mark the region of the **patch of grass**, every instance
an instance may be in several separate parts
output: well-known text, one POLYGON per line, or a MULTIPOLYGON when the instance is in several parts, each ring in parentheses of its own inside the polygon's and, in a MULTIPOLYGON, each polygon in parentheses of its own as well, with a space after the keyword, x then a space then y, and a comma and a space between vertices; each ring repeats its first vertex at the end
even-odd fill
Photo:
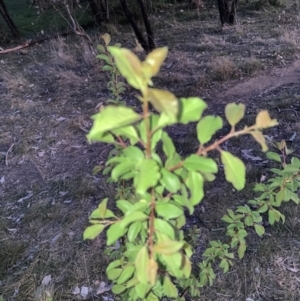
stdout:
POLYGON ((229 79, 234 78, 237 76, 237 72, 238 70, 236 65, 232 60, 232 59, 228 57, 222 56, 223 57, 218 57, 214 59, 213 60, 209 65, 210 69, 210 74, 213 79, 219 81, 224 81, 229 79))
POLYGON ((262 69, 263 67, 263 66, 260 60, 254 57, 249 57, 251 58, 247 58, 242 61, 239 67, 243 73, 247 75, 251 75, 257 71, 262 69))
POLYGON ((23 255, 26 250, 27 246, 27 243, 18 241, 8 240, 2 240, 0 244, 0 280, 3 280, 7 274, 9 268, 15 265, 23 255))

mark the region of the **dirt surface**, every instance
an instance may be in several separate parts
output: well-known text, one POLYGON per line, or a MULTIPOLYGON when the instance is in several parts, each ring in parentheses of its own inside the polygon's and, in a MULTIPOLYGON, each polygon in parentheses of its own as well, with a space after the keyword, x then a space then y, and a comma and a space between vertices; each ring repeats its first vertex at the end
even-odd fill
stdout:
POLYGON ((287 66, 279 68, 273 68, 256 76, 246 80, 242 82, 234 82, 224 91, 215 95, 215 99, 222 99, 226 104, 229 99, 235 98, 239 100, 246 101, 250 99, 252 95, 259 95, 269 93, 283 86, 290 85, 295 85, 297 88, 298 84, 300 90, 300 61, 299 59, 287 66))
MULTIPOLYGON (((106 242, 102 236, 91 242, 83 242, 82 233, 87 225, 88 215, 104 197, 108 196, 113 204, 114 188, 101 174, 93 175, 94 166, 105 162, 112 147, 102 144, 88 145, 85 137, 92 124, 90 118, 110 96, 107 86, 108 76, 100 71, 102 66, 89 51, 85 42, 73 36, 48 42, 30 49, 27 54, 12 53, 1 57, 0 92, 1 113, 0 123, 0 294, 7 300, 46 300, 47 293, 55 300, 81 300, 74 288, 95 287, 102 281, 107 282, 104 271, 109 259, 102 253, 106 242), (43 279, 51 274, 51 284, 42 285, 43 279)), ((170 90, 177 96, 200 96, 209 104, 208 113, 219 114, 224 120, 224 106, 230 102, 242 102, 246 104, 247 113, 240 127, 253 123, 258 112, 263 109, 268 109, 272 117, 279 120, 279 126, 265 132, 272 141, 287 140, 288 146, 294 149, 293 155, 300 157, 300 107, 299 12, 292 4, 283 9, 254 10, 252 6, 243 2, 240 6, 239 24, 233 27, 221 29, 218 23, 216 7, 209 6, 202 12, 174 10, 166 7, 167 14, 154 17, 157 46, 169 45, 170 53, 154 83, 156 87, 170 90)), ((254 234, 249 236, 249 247, 245 258, 241 261, 237 260, 229 274, 218 273, 215 286, 203 289, 201 300, 240 301, 288 301, 299 300, 300 290, 300 237, 299 208, 287 203, 282 209, 288 220, 284 226, 268 227, 266 235, 260 239, 254 234)), ((247 188, 241 192, 234 191, 230 185, 224 182, 222 171, 218 176, 219 180, 207 186, 205 199, 196 211, 194 219, 189 219, 189 226, 196 221, 201 230, 201 235, 195 246, 196 252, 194 261, 201 260, 201 254, 211 239, 226 239, 224 232, 217 230, 225 227, 220 220, 228 208, 233 208, 254 197, 251 189, 254 183, 270 176, 269 169, 273 166, 261 151, 260 147, 247 137, 242 137, 224 144, 223 149, 228 149, 243 159, 247 167, 247 188)), ((195 125, 176 126, 168 130, 182 156, 193 152, 197 147, 195 125)), ((135 43, 129 26, 108 25, 101 33, 110 32, 113 42, 120 42, 125 47, 134 49, 135 43)), ((135 108, 138 104, 134 97, 135 92, 128 87, 122 98, 129 105, 135 108)), ((95 43, 99 43, 99 32, 89 32, 95 43)), ((226 124, 218 135, 225 135, 230 129, 226 124)), ((101 294, 90 300, 102 299, 101 294)), ((103 296, 112 297, 107 291, 103 296)))

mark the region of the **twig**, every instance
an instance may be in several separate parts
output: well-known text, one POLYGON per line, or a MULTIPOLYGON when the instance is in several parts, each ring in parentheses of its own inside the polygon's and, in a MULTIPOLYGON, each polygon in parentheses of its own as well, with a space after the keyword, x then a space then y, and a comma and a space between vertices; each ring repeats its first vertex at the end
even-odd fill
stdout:
POLYGON ((10 147, 6 153, 6 166, 8 166, 8 157, 9 151, 10 153, 14 145, 14 142, 10 147))

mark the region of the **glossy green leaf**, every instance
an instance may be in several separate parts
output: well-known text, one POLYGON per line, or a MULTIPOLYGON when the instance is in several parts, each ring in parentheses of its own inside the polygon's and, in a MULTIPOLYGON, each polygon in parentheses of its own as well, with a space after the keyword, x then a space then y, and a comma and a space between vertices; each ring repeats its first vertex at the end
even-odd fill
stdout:
POLYGON ((121 74, 127 81, 131 86, 138 90, 142 90, 146 87, 146 83, 144 82, 142 70, 142 64, 138 57, 134 53, 127 49, 110 46, 109 45, 108 49, 114 59, 116 65, 118 69, 121 74))
POLYGON ((117 222, 113 224, 109 227, 109 228, 107 232, 107 244, 108 246, 114 243, 115 242, 126 233, 126 230, 123 226, 122 228, 121 222, 117 222))
POLYGON ((196 97, 190 97, 188 98, 180 98, 180 103, 179 122, 184 124, 188 124, 188 123, 197 121, 201 118, 203 111, 207 108, 207 104, 200 98, 196 97))
POLYGON ((127 126, 141 119, 141 116, 135 112, 130 108, 125 107, 107 106, 99 113, 92 116, 93 121, 93 125, 88 135, 87 136, 90 141, 97 141, 97 137, 102 137, 104 132, 111 131, 117 129, 121 127, 127 126))
POLYGON ((163 286, 164 290, 164 294, 168 297, 173 298, 177 298, 178 294, 178 291, 174 284, 172 283, 171 279, 167 276, 165 276, 164 279, 163 286))
POLYGON ((184 160, 184 164, 183 165, 187 170, 192 171, 198 171, 202 173, 215 173, 219 170, 218 169, 216 162, 213 159, 204 157, 202 156, 198 156, 194 154, 192 154, 184 160))
POLYGON ((136 257, 135 262, 136 276, 140 283, 145 284, 147 284, 149 279, 148 278, 147 268, 149 263, 149 256, 148 251, 146 246, 145 246, 143 247, 142 247, 136 257))
POLYGON ((154 245, 154 251, 160 254, 170 255, 176 253, 180 250, 181 250, 184 244, 184 242, 182 241, 165 241, 154 245))
POLYGON ((118 279, 117 284, 122 284, 124 283, 131 278, 135 270, 135 267, 131 265, 128 266, 124 269, 123 270, 119 278, 118 279))
POLYGON ((231 104, 227 104, 225 108, 225 115, 227 120, 232 127, 234 127, 237 123, 241 122, 240 121, 244 116, 245 110, 245 106, 244 104, 240 104, 230 103, 231 104))
POLYGON ((177 195, 173 195, 172 197, 176 203, 177 203, 183 207, 185 207, 189 210, 189 214, 192 215, 194 212, 194 207, 189 200, 187 196, 184 196, 179 194, 177 195))
POLYGON ((175 148, 174 144, 172 140, 166 132, 163 132, 162 137, 163 149, 164 153, 167 157, 168 158, 173 156, 176 151, 175 148))
POLYGON ((133 204, 132 205, 129 201, 125 200, 119 200, 116 202, 117 208, 119 208, 121 210, 124 215, 132 208, 133 204))
POLYGON ((221 151, 221 160, 224 166, 225 176, 227 181, 233 184, 234 188, 238 190, 242 190, 243 189, 245 185, 246 173, 246 168, 244 164, 241 160, 230 153, 226 151, 221 151))
POLYGON ((134 222, 140 221, 144 221, 144 220, 148 219, 148 216, 145 214, 139 211, 135 211, 130 214, 125 216, 123 220, 121 222, 121 227, 125 228, 129 225, 134 222))
POLYGON ((171 172, 164 168, 162 168, 161 171, 161 176, 160 183, 164 186, 166 190, 173 193, 177 192, 180 188, 180 181, 177 175, 171 172))
POLYGON ((157 214, 167 219, 171 219, 179 217, 179 216, 183 215, 183 209, 180 208, 170 203, 158 203, 156 206, 156 210, 157 214))
POLYGON ((212 136, 220 129, 222 128, 223 124, 221 117, 217 116, 205 116, 198 122, 197 127, 197 135, 198 139, 201 144, 204 144, 211 140, 212 136))
POLYGON ((170 223, 162 219, 155 218, 154 222, 155 232, 158 231, 165 234, 171 239, 175 239, 175 232, 173 226, 170 225, 170 223))
POLYGON ((138 222, 135 222, 131 224, 129 228, 127 233, 128 241, 130 242, 134 242, 141 230, 142 224, 139 220, 138 222))
POLYGON ((93 225, 86 228, 83 234, 83 238, 84 240, 89 239, 93 239, 97 237, 98 235, 102 233, 105 227, 104 225, 100 224, 95 224, 97 225, 93 225))
POLYGON ((188 173, 188 177, 186 180, 186 185, 190 191, 191 195, 190 200, 191 204, 194 206, 200 203, 204 196, 204 187, 203 189, 204 183, 203 177, 200 173, 192 171, 191 171, 188 173))
POLYGON ((135 167, 135 162, 127 159, 123 159, 125 160, 114 167, 111 173, 111 178, 115 181, 116 181, 121 177, 127 173, 131 172, 135 167))
POLYGON ((117 294, 116 295, 120 294, 126 290, 126 286, 118 284, 116 285, 114 285, 111 290, 113 294, 117 294))
POLYGON ((155 186, 160 178, 159 167, 156 161, 152 159, 143 159, 139 165, 138 168, 136 176, 134 178, 134 184, 137 193, 142 195, 147 192, 148 189, 155 186))

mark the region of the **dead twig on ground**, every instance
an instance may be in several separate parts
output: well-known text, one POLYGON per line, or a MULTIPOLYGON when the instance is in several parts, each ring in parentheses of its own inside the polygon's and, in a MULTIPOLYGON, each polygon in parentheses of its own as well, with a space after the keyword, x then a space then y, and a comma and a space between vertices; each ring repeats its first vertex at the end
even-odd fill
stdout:
POLYGON ((6 153, 6 157, 5 162, 6 160, 6 166, 8 166, 8 155, 11 151, 14 145, 14 142, 9 148, 7 152, 6 153))

